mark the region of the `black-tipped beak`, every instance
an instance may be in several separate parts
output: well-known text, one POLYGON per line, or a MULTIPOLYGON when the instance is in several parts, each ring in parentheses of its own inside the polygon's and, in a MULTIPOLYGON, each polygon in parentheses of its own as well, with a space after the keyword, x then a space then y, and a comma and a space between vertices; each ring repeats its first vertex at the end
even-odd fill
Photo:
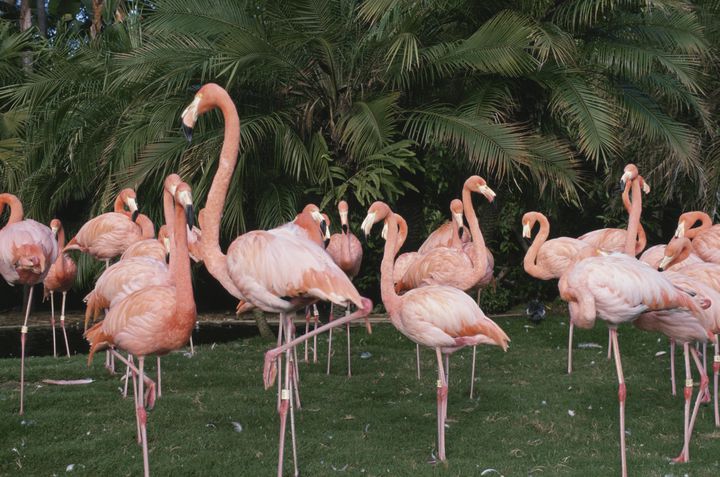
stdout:
POLYGON ((625 188, 625 184, 624 181, 620 180, 619 183, 618 193, 619 192, 623 192, 625 188))
POLYGON ((327 248, 330 242, 330 239, 325 239, 324 242, 324 247, 327 248))
POLYGON ((458 231, 459 238, 462 240, 464 233, 464 227, 460 227, 458 231))
POLYGON ((140 211, 136 210, 132 212, 131 219, 134 223, 135 222, 139 214, 139 212, 140 211))
POLYGON ((342 228, 343 233, 347 234, 349 230, 349 228, 347 224, 342 224, 341 228, 342 228))
POLYGON ((192 127, 188 127, 183 123, 182 122, 181 127, 184 135, 188 142, 192 142, 193 129, 192 127))
POLYGON ((320 229, 322 233, 322 236, 325 237, 327 233, 327 224, 325 220, 321 220, 323 221, 320 221, 320 229))
POLYGON ((169 264, 170 260, 170 254, 168 253, 166 253, 165 258, 165 262, 169 264))
POLYGON ((185 212, 187 223, 187 225, 191 230, 194 225, 194 214, 193 207, 191 204, 185 206, 185 212))
POLYGON ((662 266, 659 266, 657 270, 661 272, 662 272, 666 269, 662 266))

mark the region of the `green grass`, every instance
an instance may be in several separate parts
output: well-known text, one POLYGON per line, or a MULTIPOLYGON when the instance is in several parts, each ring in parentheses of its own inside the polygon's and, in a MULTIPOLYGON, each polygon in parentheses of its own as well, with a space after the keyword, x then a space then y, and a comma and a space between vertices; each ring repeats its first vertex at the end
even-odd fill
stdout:
MULTIPOLYGON (((321 364, 301 366, 302 411, 297 414, 300 470, 304 476, 362 475, 367 476, 470 476, 492 467, 506 476, 619 475, 617 388, 614 366, 605 359, 605 349, 576 349, 575 374, 565 375, 566 318, 555 317, 534 328, 523 319, 498 319, 513 341, 507 354, 487 346, 478 352, 477 399, 468 399, 471 349, 458 352, 451 359, 447 441, 448 465, 427 464, 436 441, 435 353, 423 350, 423 380, 415 380, 414 345, 389 325, 375 326, 372 336, 355 327, 353 378, 345 378, 344 334, 335 335, 338 354, 331 377, 324 374, 325 338, 321 339, 321 364), (358 359, 359 351, 370 351, 371 359, 358 359)), ((151 472, 156 475, 274 476, 277 457, 278 418, 275 411, 275 392, 262 390, 262 354, 269 345, 258 338, 222 345, 200 347, 194 359, 176 353, 164 359, 164 394, 148 417, 151 472), (233 421, 242 424, 242 432, 234 431, 233 421)), ((136 445, 132 399, 124 400, 118 395, 119 381, 105 373, 101 354, 90 369, 81 355, 70 359, 30 358, 27 363, 26 416, 17 416, 19 360, 0 360, 0 475, 65 476, 67 464, 74 464, 72 475, 142 475, 141 449, 136 445), (96 382, 82 386, 39 386, 43 378, 72 379, 91 376, 96 382)), ((682 387, 678 397, 670 397, 668 356, 655 357, 655 352, 666 349, 667 340, 626 327, 619 332, 628 389, 628 459, 631 476, 720 476, 720 432, 714 428, 711 406, 702 407, 692 444, 690 465, 670 465, 667 460, 680 452, 682 437, 682 387)), ((607 329, 599 324, 593 331, 577 331, 578 342, 606 343, 607 329)), ((289 476, 292 464, 288 458, 285 469, 289 476)))

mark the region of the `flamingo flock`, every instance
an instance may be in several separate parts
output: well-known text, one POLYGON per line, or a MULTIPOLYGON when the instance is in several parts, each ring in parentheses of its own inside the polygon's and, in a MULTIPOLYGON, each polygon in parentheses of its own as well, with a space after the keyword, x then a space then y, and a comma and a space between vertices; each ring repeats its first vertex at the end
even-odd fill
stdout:
MULTIPOLYGON (((362 268, 363 246, 350 229, 348 202, 339 200, 340 233, 330 235, 330 220, 315 204, 308 204, 291 222, 270 230, 255 230, 236 237, 224 253, 220 245, 220 224, 240 145, 240 120, 234 103, 224 88, 212 83, 204 85, 181 115, 183 131, 189 142, 199 117, 218 108, 225 122, 224 139, 217 168, 196 228, 192 187, 176 174, 166 176, 162 198, 164 223, 155 239, 155 224, 139 212, 136 191, 124 188, 115 199, 114 210, 87 221, 66 245, 63 224, 55 218, 49 227, 24 217, 21 201, 11 194, 0 194, 0 214, 9 206, 9 221, 0 231, 0 273, 8 283, 27 287, 27 305, 21 333, 20 414, 24 413, 25 346, 34 285, 44 283, 45 296, 50 298, 53 353, 57 358, 54 293, 62 294, 60 321, 67 356, 71 355, 65 327, 65 303, 78 269, 68 252, 79 251, 105 262, 105 270, 86 299, 85 336, 90 346, 88 365, 100 349, 126 364, 125 389, 132 382, 137 440, 142 450, 144 476, 150 476, 146 413, 162 395, 159 357, 189 345, 197 317, 189 261, 201 261, 211 275, 238 301, 238 312, 255 308, 280 315, 277 346, 264 354, 263 381, 266 389, 277 385, 277 410, 279 418, 277 477, 283 477, 288 416, 294 476, 300 473, 295 413, 301 408, 297 346, 306 343, 313 338, 313 362, 317 362, 317 335, 328 331, 327 374, 332 360, 332 329, 345 325, 347 341, 347 377, 351 378, 350 322, 364 318, 368 330, 372 302, 361 295, 352 282, 362 268), (335 318, 331 307, 329 322, 318 327, 317 303, 323 301, 345 309, 344 317, 335 318), (303 309, 307 320, 304 335, 296 336, 294 315, 303 309), (157 380, 149 378, 144 359, 157 357, 157 380), (309 331, 310 316, 315 315, 315 328, 309 331)), ((720 426, 718 395, 720 311, 720 228, 702 211, 681 214, 674 237, 668 243, 644 250, 648 240, 641 222, 642 196, 651 190, 634 164, 628 164, 620 177, 628 227, 594 230, 579 237, 550 237, 550 221, 541 211, 526 212, 521 219, 523 237, 531 239, 536 225, 540 226, 522 262, 526 273, 540 280, 557 280, 560 297, 567 302, 570 316, 567 373, 572 373, 573 328, 591 328, 599 318, 609 329, 608 356, 614 360, 618 383, 621 476, 628 476, 625 440, 625 410, 627 391, 620 351, 619 326, 629 322, 642 331, 661 333, 683 347, 685 373, 683 447, 675 462, 689 461, 691 437, 701 403, 714 399, 715 423, 720 426), (706 362, 694 345, 714 343, 713 386, 711 392, 706 362), (692 363, 699 374, 701 383, 693 406, 692 363)), ((418 379, 420 375, 420 345, 433 349, 437 360, 437 460, 445 461, 450 354, 472 346, 471 398, 475 379, 475 347, 487 344, 508 351, 511 340, 468 293, 493 283, 494 256, 487 248, 472 199, 474 193, 493 203, 496 193, 481 176, 473 175, 464 182, 460 195, 450 203, 450 221, 438 227, 416 251, 398 254, 408 235, 408 223, 385 202, 373 202, 359 228, 366 237, 382 221, 383 255, 380 267, 380 295, 391 324, 416 345, 418 379)))

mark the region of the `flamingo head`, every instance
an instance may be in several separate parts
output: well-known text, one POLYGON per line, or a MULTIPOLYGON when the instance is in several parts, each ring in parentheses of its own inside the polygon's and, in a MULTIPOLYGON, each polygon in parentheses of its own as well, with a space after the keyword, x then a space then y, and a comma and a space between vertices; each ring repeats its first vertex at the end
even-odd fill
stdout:
POLYGON ((369 208, 366 216, 361 225, 361 228, 366 238, 370 233, 374 224, 385 219, 392 213, 388 205, 380 201, 376 201, 369 208))
POLYGON ((163 224, 160 228, 157 235, 157 239, 164 247, 167 255, 169 256, 170 252, 170 240, 167 225, 163 224))
POLYGON ((465 181, 464 187, 469 189, 470 191, 479 193, 485 196, 489 202, 493 202, 496 196, 495 192, 488 186, 486 182, 481 176, 474 175, 469 178, 465 181))
POLYGON ((345 200, 341 200, 338 204, 338 208, 339 214, 341 221, 341 226, 343 233, 347 234, 349 232, 348 215, 348 205, 345 200))
POLYGON ((192 229, 194 222, 194 214, 191 187, 186 183, 182 182, 176 186, 175 197, 176 202, 183 206, 188 228, 192 229))
POLYGON ((522 219, 522 223, 523 229, 522 234, 523 238, 530 239, 532 235, 532 231, 533 227, 537 221, 537 214, 534 212, 528 212, 523 215, 522 219))
POLYGON ((61 229, 62 225, 60 220, 58 219, 52 219, 51 223, 50 224, 50 228, 52 232, 54 237, 57 237, 57 232, 61 229))
POLYGON ((453 219, 458 225, 461 237, 462 239, 462 232, 464 224, 463 219, 463 205, 461 200, 457 199, 453 199, 450 205, 450 209, 453 219))
POLYGON ((177 174, 174 173, 167 176, 164 182, 164 187, 174 198, 176 190, 178 186, 182 181, 181 177, 177 174))
POLYGON ((329 216, 325 213, 321 213, 322 219, 320 223, 320 227, 324 237, 324 244, 326 248, 329 244, 331 237, 330 225, 330 221, 329 216))
POLYGON ((685 237, 673 238, 665 248, 664 255, 658 266, 658 271, 663 271, 673 265, 674 263, 682 261, 692 250, 692 245, 689 239, 685 237))
POLYGON ((137 198, 136 192, 131 188, 125 188, 120 193, 120 197, 122 201, 131 213, 131 219, 133 222, 136 220, 139 213, 138 209, 137 198))
POLYGON ((638 177, 639 173, 638 168, 633 164, 629 164, 625 166, 623 174, 620 179, 620 191, 624 190, 628 182, 633 180, 638 177))
POLYGON ((182 130, 188 142, 192 142, 193 129, 199 115, 203 112, 202 107, 203 94, 200 90, 195 96, 192 102, 185 108, 181 114, 181 118, 182 124, 181 123, 182 130))

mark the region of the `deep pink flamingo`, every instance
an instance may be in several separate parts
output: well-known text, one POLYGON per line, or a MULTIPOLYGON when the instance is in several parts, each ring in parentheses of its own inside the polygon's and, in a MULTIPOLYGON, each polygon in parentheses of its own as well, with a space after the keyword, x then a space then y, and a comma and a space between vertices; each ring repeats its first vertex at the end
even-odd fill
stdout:
MULTIPOLYGON (((216 108, 221 110, 225 124, 224 139, 217 171, 209 191, 200 227, 203 231, 202 254, 207 269, 232 295, 250 302, 264 311, 281 314, 281 327, 286 337, 292 336, 292 321, 289 314, 319 299, 332 302, 340 306, 357 305, 358 311, 332 324, 343 324, 351 320, 367 316, 372 307, 371 301, 362 298, 347 277, 320 246, 304 237, 297 224, 290 223, 270 231, 253 231, 236 238, 228 248, 227 255, 223 254, 219 244, 220 222, 228 189, 237 161, 240 133, 240 122, 234 103, 226 91, 220 86, 210 83, 200 89, 192 102, 182 113, 183 128, 189 140, 198 116, 216 108)), ((278 476, 282 475, 286 418, 290 409, 294 464, 297 473, 297 463, 294 427, 293 395, 296 383, 292 354, 289 346, 286 355, 285 385, 280 394, 280 426, 278 476)), ((330 329, 323 326, 316 331, 330 329)), ((314 222, 311 216, 304 219, 314 222)))
MULTIPOLYGON (((174 217, 166 217, 166 221, 173 220, 172 235, 174 250, 170 257, 170 267, 173 271, 171 284, 147 287, 130 294, 124 299, 112 305, 105 319, 88 330, 85 335, 91 345, 89 363, 97 350, 109 346, 120 348, 138 357, 138 367, 130 365, 133 373, 139 375, 138 388, 135 398, 136 406, 136 416, 143 453, 144 476, 149 476, 149 462, 146 425, 147 421, 144 399, 144 358, 149 355, 164 355, 187 344, 196 320, 196 311, 191 280, 186 228, 193 223, 191 189, 186 183, 180 183, 175 190, 174 217)), ((151 386, 149 403, 151 407, 154 400, 151 386)), ((111 350, 119 359, 124 360, 120 354, 111 350)))
MULTIPOLYGON (((62 293, 62 300, 60 321, 66 349, 67 356, 70 357, 69 347, 65 325, 65 313, 66 295, 74 283, 77 273, 77 267, 75 262, 68 254, 62 253, 58 253, 57 259, 52 265, 44 281, 44 298, 50 297, 51 311, 51 322, 53 337, 53 355, 57 357, 55 329, 55 321, 54 292, 62 293)), ((51 222, 51 229, 58 239, 58 250, 62 250, 65 243, 65 235, 63 226, 59 219, 53 219, 51 222)))
POLYGON ((12 207, 10 217, 12 221, 0 230, 0 275, 11 285, 21 284, 28 287, 28 301, 23 325, 21 329, 21 348, 20 405, 19 414, 24 414, 24 372, 26 336, 28 331, 27 323, 32 303, 33 287, 44 280, 57 257, 58 253, 57 241, 51 229, 45 225, 29 219, 23 220, 22 206, 19 200, 10 194, 1 194, 0 199, 0 204, 8 204, 12 207))
MULTIPOLYGON (((348 277, 351 281, 358 274, 361 266, 363 253, 361 244, 357 237, 350 232, 348 217, 348 205, 345 200, 341 200, 338 204, 338 209, 341 221, 341 233, 331 235, 329 243, 326 250, 333 260, 348 277)), ((348 377, 351 377, 351 353, 350 328, 349 323, 346 325, 347 347, 347 359, 348 363, 347 367, 348 377)), ((329 375, 332 355, 332 328, 328 335, 328 350, 327 373, 329 375)), ((334 319, 333 310, 333 306, 331 303, 330 319, 334 319)), ((346 315, 350 313, 350 309, 346 308, 346 315)))

